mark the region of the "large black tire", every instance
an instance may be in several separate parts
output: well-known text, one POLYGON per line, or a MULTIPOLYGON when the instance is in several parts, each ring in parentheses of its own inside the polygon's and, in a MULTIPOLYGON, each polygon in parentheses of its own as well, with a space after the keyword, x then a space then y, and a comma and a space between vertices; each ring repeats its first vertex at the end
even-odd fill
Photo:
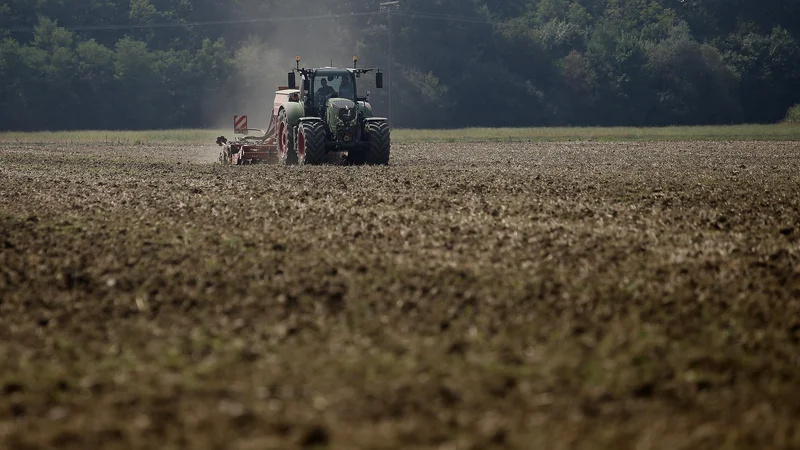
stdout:
POLYGON ((326 160, 326 133, 324 124, 320 121, 310 121, 301 123, 298 130, 297 147, 297 152, 299 164, 304 165, 316 165, 323 164, 326 160))
POLYGON ((369 138, 369 147, 366 153, 366 162, 370 165, 388 165, 390 156, 390 148, 391 144, 390 129, 387 122, 379 122, 370 125, 368 130, 369 138))
POLYGON ((285 110, 281 110, 278 117, 277 137, 280 163, 285 166, 289 166, 298 164, 298 157, 295 146, 295 136, 293 130, 288 121, 288 118, 285 110))

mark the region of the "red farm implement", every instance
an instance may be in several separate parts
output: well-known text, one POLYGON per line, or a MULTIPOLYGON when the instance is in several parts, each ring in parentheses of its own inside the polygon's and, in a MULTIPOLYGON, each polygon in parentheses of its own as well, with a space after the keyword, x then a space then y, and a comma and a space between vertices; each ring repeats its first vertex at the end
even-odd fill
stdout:
POLYGON ((246 135, 229 142, 224 136, 218 137, 216 143, 223 148, 218 159, 224 164, 242 165, 264 163, 279 163, 280 154, 277 136, 278 115, 282 105, 287 102, 299 100, 299 89, 280 88, 276 93, 269 126, 267 130, 248 128, 247 116, 234 116, 234 133, 246 135), (257 132, 257 134, 250 134, 250 132, 257 132))

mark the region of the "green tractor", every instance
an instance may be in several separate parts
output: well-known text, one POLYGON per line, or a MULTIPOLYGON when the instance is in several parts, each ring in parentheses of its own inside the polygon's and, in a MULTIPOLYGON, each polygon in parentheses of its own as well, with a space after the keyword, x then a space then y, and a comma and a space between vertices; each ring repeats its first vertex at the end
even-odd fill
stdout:
POLYGON ((352 68, 336 68, 330 67, 310 69, 300 67, 300 60, 298 56, 296 69, 288 74, 289 88, 278 92, 285 93, 288 100, 275 105, 276 136, 280 161, 285 165, 311 165, 322 164, 337 156, 346 156, 345 161, 352 164, 388 165, 390 156, 390 129, 387 118, 374 117, 368 94, 362 98, 357 95, 357 81, 365 74, 375 71, 377 89, 383 88, 383 74, 377 69, 357 68, 357 57, 352 68), (302 77, 301 87, 297 86, 297 73, 302 77))

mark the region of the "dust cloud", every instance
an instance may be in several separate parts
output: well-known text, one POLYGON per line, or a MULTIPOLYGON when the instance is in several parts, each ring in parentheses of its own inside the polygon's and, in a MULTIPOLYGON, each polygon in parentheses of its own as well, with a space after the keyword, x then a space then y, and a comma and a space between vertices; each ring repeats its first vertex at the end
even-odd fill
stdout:
MULTIPOLYGON (((232 82, 210 101, 206 108, 206 115, 215 128, 232 131, 233 115, 247 115, 249 128, 268 129, 275 91, 281 86, 287 86, 287 74, 295 67, 295 56, 301 56, 301 67, 323 67, 328 66, 349 67, 352 63, 352 56, 358 55, 359 43, 365 39, 363 20, 348 17, 324 18, 312 18, 322 15, 318 12, 306 11, 307 20, 288 20, 284 22, 267 23, 255 30, 234 53, 233 62, 235 73, 232 82)), ((365 78, 364 86, 374 83, 370 78, 365 78)), ((303 14, 294 11, 290 17, 296 17, 303 14)), ((362 96, 367 87, 360 87, 359 92, 362 96)))

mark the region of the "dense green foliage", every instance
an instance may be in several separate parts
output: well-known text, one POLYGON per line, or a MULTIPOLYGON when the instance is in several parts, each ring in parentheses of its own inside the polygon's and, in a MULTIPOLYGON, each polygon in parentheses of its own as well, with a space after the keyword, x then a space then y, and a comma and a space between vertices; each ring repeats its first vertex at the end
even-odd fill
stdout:
MULTIPOLYGON (((392 15, 394 125, 425 127, 569 125, 647 125, 773 122, 783 119, 789 106, 800 102, 800 3, 778 0, 512 0, 405 0, 392 15)), ((245 0, 88 0, 84 2, 10 0, 0 6, 0 129, 151 128, 229 126, 229 115, 246 112, 263 122, 275 87, 282 83, 296 53, 309 65, 344 64, 356 52, 363 63, 388 69, 388 13, 380 13, 379 0, 326 0, 317 2, 245 0), (305 20, 291 20, 304 15, 315 16, 305 20)), ((371 92, 378 114, 387 114, 387 92, 371 92)))
POLYGON ((786 117, 784 118, 784 122, 789 123, 800 124, 800 104, 791 106, 788 111, 786 117))

